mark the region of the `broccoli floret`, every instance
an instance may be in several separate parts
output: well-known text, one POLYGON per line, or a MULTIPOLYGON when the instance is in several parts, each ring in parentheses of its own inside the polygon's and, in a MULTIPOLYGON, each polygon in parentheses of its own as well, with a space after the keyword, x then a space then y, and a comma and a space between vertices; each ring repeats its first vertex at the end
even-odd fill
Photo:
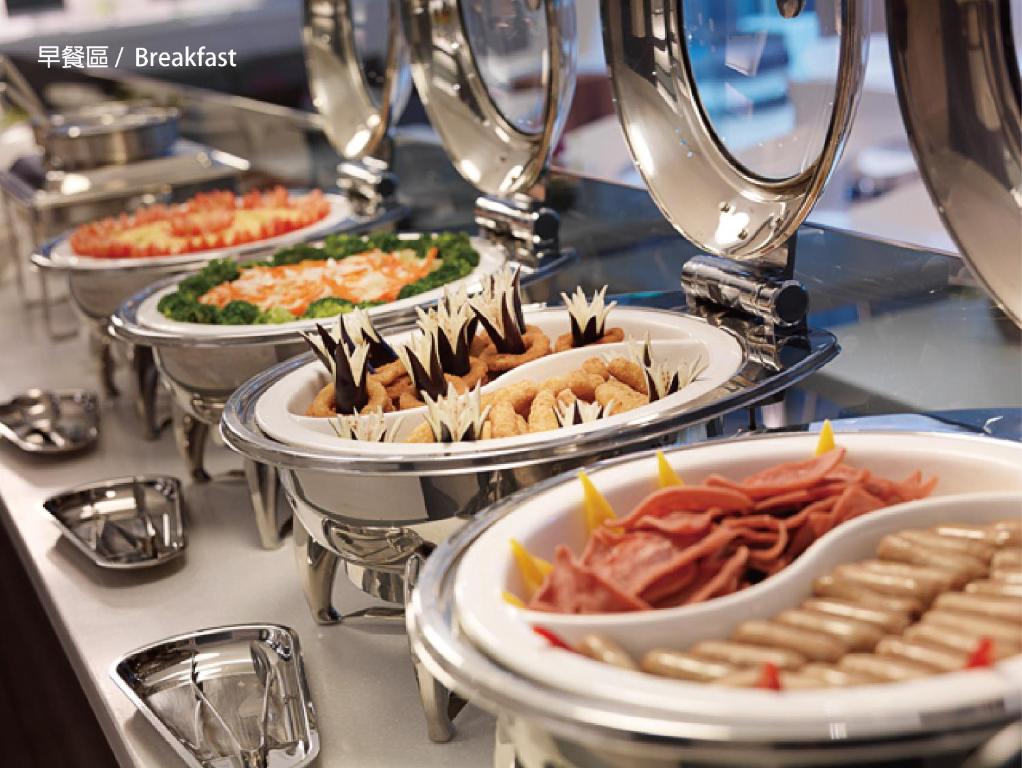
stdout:
POLYGON ((295 316, 285 309, 279 307, 275 307, 261 313, 257 318, 256 323, 261 324, 280 324, 295 321, 295 316))
POLYGON ((230 302, 221 310, 218 323, 232 325, 243 325, 252 324, 256 322, 260 314, 260 309, 255 305, 246 301, 235 300, 230 302))
POLYGON ((349 312, 354 308, 354 304, 347 300, 337 297, 326 297, 317 300, 310 304, 303 316, 305 318, 328 318, 349 312))
POLYGON ((278 266, 295 264, 305 260, 324 258, 324 254, 321 249, 305 244, 299 244, 288 247, 276 252, 270 261, 271 265, 278 266))

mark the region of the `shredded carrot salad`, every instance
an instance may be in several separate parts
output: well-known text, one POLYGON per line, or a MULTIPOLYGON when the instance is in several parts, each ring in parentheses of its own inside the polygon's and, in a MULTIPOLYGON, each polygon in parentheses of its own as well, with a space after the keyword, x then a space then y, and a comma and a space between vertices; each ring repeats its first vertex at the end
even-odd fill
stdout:
POLYGON ((375 248, 343 259, 305 260, 292 265, 246 267, 237 279, 215 286, 199 297, 198 302, 222 308, 232 301, 246 301, 265 311, 275 308, 284 309, 300 317, 314 301, 328 297, 337 297, 356 303, 371 301, 392 301, 397 299, 402 288, 423 278, 441 265, 434 246, 421 260, 412 248, 389 252, 375 248))

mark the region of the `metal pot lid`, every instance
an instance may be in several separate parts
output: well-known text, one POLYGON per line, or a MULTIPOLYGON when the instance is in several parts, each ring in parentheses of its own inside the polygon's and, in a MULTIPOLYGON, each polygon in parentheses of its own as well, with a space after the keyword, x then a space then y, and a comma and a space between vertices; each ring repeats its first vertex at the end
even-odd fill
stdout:
POLYGON ((987 291, 1017 325, 1022 326, 1022 256, 1019 249, 1022 218, 1022 99, 1017 51, 1022 20, 1017 3, 1013 15, 1009 0, 940 0, 892 0, 887 6, 888 39, 901 111, 916 160, 936 209, 968 264, 987 291))
POLYGON ((537 182, 558 139, 569 110, 575 83, 576 37, 574 0, 406 0, 404 22, 412 60, 412 71, 418 93, 457 171, 484 194, 508 197, 527 191, 537 182))
MULTIPOLYGON (((828 119, 809 131, 817 137, 796 136, 793 141, 806 143, 805 153, 798 162, 782 164, 762 160, 772 152, 761 152, 758 167, 749 167, 728 139, 709 94, 701 92, 694 55, 695 46, 705 45, 710 52, 724 48, 725 58, 720 63, 733 78, 758 72, 767 35, 765 29, 740 40, 733 30, 717 27, 716 4, 705 4, 705 11, 691 13, 686 2, 602 0, 604 46, 614 92, 616 109, 632 156, 656 204, 677 230, 707 253, 743 261, 784 267, 786 260, 771 257, 794 233, 813 207, 838 159, 854 113, 864 73, 868 39, 868 2, 853 0, 839 3, 840 56, 828 119)), ((800 3, 777 3, 780 14, 787 17, 801 12, 800 3)), ((715 96, 741 93, 734 87, 715 96)), ((820 116, 827 115, 826 105, 821 104, 820 116)))
MULTIPOLYGON (((288 445, 267 436, 260 427, 256 414, 259 401, 275 383, 313 360, 310 354, 280 363, 246 382, 233 393, 224 408, 220 431, 228 446, 257 462, 292 469, 312 469, 341 474, 447 475, 527 466, 561 460, 576 460, 599 453, 616 452, 655 441, 772 395, 798 382, 836 356, 838 349, 835 337, 826 332, 811 332, 806 336, 785 337, 781 342, 757 343, 743 323, 723 321, 718 327, 740 345, 741 364, 729 379, 696 398, 651 412, 641 409, 628 419, 616 418, 610 425, 597 422, 584 431, 556 430, 533 439, 482 441, 470 444, 473 450, 432 451, 415 454, 398 442, 385 446, 394 450, 361 451, 356 440, 350 450, 342 450, 343 442, 339 440, 336 451, 310 445, 288 445)), ((629 306, 628 312, 660 313, 670 316, 678 313, 629 306)), ((704 323, 699 317, 684 316, 687 322, 704 323)))
POLYGON ((385 154, 384 143, 391 125, 396 122, 406 105, 411 87, 406 50, 400 28, 397 0, 304 0, 303 46, 313 103, 324 118, 324 130, 333 147, 345 158, 355 160, 385 154))

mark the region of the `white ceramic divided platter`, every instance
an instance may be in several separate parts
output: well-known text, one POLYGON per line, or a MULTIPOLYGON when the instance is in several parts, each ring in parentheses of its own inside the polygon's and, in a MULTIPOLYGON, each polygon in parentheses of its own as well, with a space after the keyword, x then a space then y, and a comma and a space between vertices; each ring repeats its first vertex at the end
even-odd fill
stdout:
MULTIPOLYGON (((579 434, 647 417, 654 419, 661 409, 678 406, 698 398, 727 382, 743 364, 742 347, 731 334, 697 319, 679 313, 649 309, 619 307, 612 310, 608 318, 608 327, 621 327, 626 335, 638 340, 650 335, 655 359, 663 362, 694 356, 702 356, 709 364, 696 381, 678 393, 655 403, 595 422, 549 432, 486 441, 487 448, 498 449, 505 445, 517 445, 542 440, 541 435, 579 434)), ((267 436, 292 446, 327 451, 349 451, 356 449, 362 454, 393 455, 395 445, 339 440, 328 419, 308 417, 303 415, 317 392, 328 380, 321 363, 312 362, 287 375, 267 389, 256 405, 255 414, 258 425, 267 436)), ((577 369, 585 359, 598 355, 623 355, 628 343, 599 345, 552 354, 521 366, 483 389, 498 389, 525 380, 539 381, 577 369)), ((539 326, 554 343, 559 335, 569 332, 569 316, 565 308, 525 310, 526 324, 539 326)), ((476 451, 475 443, 440 444, 400 444, 401 452, 416 456, 427 456, 442 451, 446 454, 476 451)), ((404 418, 397 439, 420 423, 422 408, 395 413, 387 418, 404 418)), ((407 339, 408 333, 387 337, 393 344, 407 339)))
MULTIPOLYGON (((317 322, 330 325, 336 322, 334 318, 299 320, 278 325, 221 325, 180 322, 166 317, 158 311, 157 306, 162 297, 177 290, 176 282, 145 298, 138 310, 137 321, 144 328, 183 337, 191 337, 197 339, 228 336, 241 339, 247 336, 263 336, 271 329, 280 328, 282 333, 296 333, 301 330, 313 330, 317 322)), ((479 288, 479 281, 484 277, 500 269, 505 262, 505 253, 501 248, 478 237, 472 237, 471 242, 473 247, 480 255, 479 265, 464 278, 447 284, 452 288, 464 285, 470 292, 479 288)), ((439 300, 443 294, 443 287, 367 309, 370 316, 398 312, 439 300)))
MULTIPOLYGON (((697 722, 771 723, 795 724, 818 736, 820 718, 862 717, 881 730, 903 728, 927 709, 1012 697, 1017 710, 1022 673, 1022 656, 1000 663, 995 670, 956 673, 955 680, 940 676, 881 690, 873 686, 837 690, 788 692, 781 696, 764 691, 724 689, 623 670, 553 649, 530 629, 533 624, 549 628, 571 643, 592 632, 613 639, 637 657, 655 647, 683 650, 702 639, 726 639, 741 620, 770 617, 801 602, 809 594, 812 579, 831 571, 839 563, 870 557, 879 538, 889 532, 947 521, 987 522, 1022 515, 1022 446, 1005 441, 957 435, 906 433, 846 433, 836 436, 850 463, 897 480, 917 469, 941 479, 932 499, 890 507, 838 527, 813 545, 785 571, 743 591, 693 606, 646 612, 585 616, 523 611, 501 600, 503 589, 522 595, 522 586, 509 546, 511 537, 520 540, 532 553, 550 559, 558 543, 580 552, 586 536, 582 519, 582 493, 578 481, 570 478, 524 498, 511 512, 484 531, 463 556, 455 577, 455 607, 458 624, 476 647, 513 671, 546 686, 587 696, 651 707, 697 722)), ((668 453, 673 468, 691 484, 714 472, 736 479, 776 463, 810 457, 817 439, 816 435, 782 435, 709 444, 668 453)), ((648 454, 592 471, 592 480, 621 515, 656 488, 656 458, 648 454)))
POLYGON ((61 238, 48 253, 52 268, 73 271, 99 271, 113 269, 127 269, 162 265, 190 264, 195 262, 279 248, 310 239, 321 233, 326 233, 339 228, 353 216, 353 210, 347 198, 336 194, 323 194, 330 205, 330 211, 325 218, 307 226, 275 237, 225 248, 203 250, 180 255, 136 258, 102 258, 82 256, 75 253, 70 242, 70 235, 61 238))

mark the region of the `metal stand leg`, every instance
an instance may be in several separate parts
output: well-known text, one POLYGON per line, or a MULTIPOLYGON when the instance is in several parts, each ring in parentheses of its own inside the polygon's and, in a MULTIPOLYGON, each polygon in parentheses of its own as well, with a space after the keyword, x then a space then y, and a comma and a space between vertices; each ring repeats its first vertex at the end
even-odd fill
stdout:
POLYGON ((136 382, 135 405, 137 415, 142 425, 142 437, 147 440, 154 440, 159 436, 166 424, 159 421, 158 406, 159 382, 159 374, 151 347, 143 346, 134 346, 132 356, 132 361, 136 382))
MULTIPOLYGON (((443 743, 451 740, 455 732, 453 721, 464 707, 467 701, 441 684, 428 670, 412 649, 411 654, 416 681, 426 720, 429 739, 435 743, 443 743)), ((415 553, 406 563, 405 578, 405 603, 409 604, 424 557, 415 553)))
POLYGON ((293 526, 293 535, 295 543, 295 556, 305 596, 317 622, 321 624, 333 624, 340 623, 344 617, 332 606, 332 593, 335 576, 339 562, 339 557, 319 545, 307 531, 301 521, 296 519, 293 526))
POLYGON ((99 347, 98 356, 100 381, 104 394, 108 397, 118 397, 120 393, 116 385, 115 378, 116 368, 111 340, 107 338, 100 338, 95 335, 95 342, 99 347))
POLYGON ((206 482, 211 478, 205 470, 203 464, 206 441, 209 429, 208 425, 196 419, 179 408, 175 406, 174 413, 174 433, 177 446, 191 477, 198 482, 206 482))
POLYGON ((277 549, 284 543, 281 530, 277 523, 279 480, 276 468, 245 458, 243 464, 244 472, 248 487, 261 544, 264 549, 277 549))

